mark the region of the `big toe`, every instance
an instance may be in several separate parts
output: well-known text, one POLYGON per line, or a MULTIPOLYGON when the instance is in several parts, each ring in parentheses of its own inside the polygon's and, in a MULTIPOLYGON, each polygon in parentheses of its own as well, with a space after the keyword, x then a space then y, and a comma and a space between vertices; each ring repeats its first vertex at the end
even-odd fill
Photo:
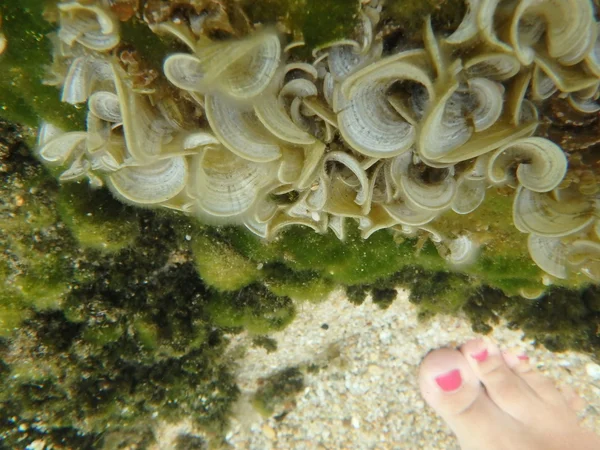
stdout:
POLYGON ((477 448, 478 442, 482 443, 492 435, 498 435, 497 429, 513 429, 519 424, 508 416, 490 399, 476 374, 462 353, 454 349, 444 348, 433 351, 427 355, 421 364, 419 374, 420 389, 424 399, 448 424, 457 436, 463 448, 477 448))

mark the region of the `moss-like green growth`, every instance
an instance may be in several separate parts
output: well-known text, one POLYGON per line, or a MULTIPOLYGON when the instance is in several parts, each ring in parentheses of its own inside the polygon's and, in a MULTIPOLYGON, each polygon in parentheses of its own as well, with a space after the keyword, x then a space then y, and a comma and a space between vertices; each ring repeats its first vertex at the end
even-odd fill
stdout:
POLYGON ((262 384, 253 397, 253 405, 264 417, 268 417, 274 414, 278 408, 282 407, 286 409, 286 404, 293 402, 294 398, 304 387, 304 376, 298 367, 291 367, 278 372, 263 380, 262 384))
POLYGON ((395 0, 385 3, 382 13, 382 20, 391 22, 405 31, 411 32, 420 31, 423 25, 423 19, 431 14, 432 22, 437 30, 454 30, 460 23, 466 11, 465 0, 395 0))
POLYGON ((372 289, 373 303, 380 307, 382 309, 387 309, 392 303, 395 299, 397 295, 396 289, 390 288, 382 288, 376 287, 372 289))
POLYGON ((302 50, 303 54, 310 54, 311 50, 330 42, 351 36, 355 28, 360 22, 358 15, 358 2, 350 2, 346 0, 243 0, 242 5, 252 21, 257 23, 272 24, 277 22, 286 24, 292 34, 303 37, 307 47, 302 50))
POLYGON ((165 58, 175 50, 181 49, 183 45, 170 36, 160 36, 150 30, 147 24, 136 17, 132 17, 130 20, 121 23, 120 35, 121 37, 122 47, 126 48, 129 46, 139 53, 140 59, 146 64, 148 69, 161 70, 165 58))
POLYGON ((358 306, 364 303, 368 294, 369 286, 367 285, 354 285, 346 287, 346 294, 349 301, 354 304, 358 306))
POLYGON ((600 360, 600 286, 593 286, 578 291, 561 288, 553 288, 542 298, 538 300, 522 300, 507 311, 506 315, 513 327, 523 330, 528 337, 534 338, 539 345, 543 345, 550 350, 558 352, 573 349, 590 353, 600 360))
POLYGON ((69 282, 73 272, 75 244, 64 225, 60 224, 53 199, 57 191, 56 182, 46 174, 40 165, 28 155, 28 151, 22 140, 21 129, 11 126, 0 119, 0 166, 4 172, 4 181, 0 186, 0 197, 3 207, 0 216, 0 228, 2 232, 0 246, 3 256, 4 276, 19 294, 23 304, 40 310, 58 308, 64 296, 70 289, 69 282))
POLYGON ((71 183, 61 187, 57 200, 57 205, 61 220, 67 225, 81 246, 108 252, 118 251, 132 244, 139 233, 138 219, 136 211, 113 198, 107 190, 103 189, 92 190, 83 183, 71 183))
POLYGON ((234 291, 242 288, 254 282, 259 278, 260 274, 256 264, 238 253, 232 248, 223 242, 206 233, 197 233, 191 237, 191 247, 198 272, 206 284, 218 290, 225 291, 234 291))
POLYGON ((148 447, 153 443, 153 420, 175 421, 184 417, 219 439, 226 427, 229 411, 238 394, 227 360, 223 359, 227 342, 221 329, 211 321, 209 309, 211 294, 196 272, 181 232, 188 233, 185 223, 177 228, 169 215, 143 211, 130 216, 131 210, 116 203, 105 191, 90 191, 84 186, 71 186, 63 192, 21 143, 21 129, 0 121, 0 169, 7 172, 0 188, 0 222, 1 238, 0 279, 7 287, 0 297, 0 424, 3 446, 22 449, 37 438, 49 445, 73 448, 122 448, 127 446, 148 447), (109 239, 113 252, 99 251, 75 230, 93 229, 94 242, 109 239), (86 215, 99 207, 96 218, 106 221, 105 230, 86 215))
POLYGON ((279 296, 287 296, 296 300, 318 302, 324 300, 335 287, 335 285, 329 278, 321 276, 317 273, 313 271, 293 271, 284 264, 280 263, 270 263, 262 269, 264 281, 269 290, 279 296))
POLYGON ((359 23, 357 2, 349 2, 345 0, 330 1, 312 0, 306 0, 306 4, 302 9, 304 17, 302 17, 301 26, 307 47, 311 49, 330 42, 352 35, 353 28, 359 23))
POLYGON ((426 270, 419 266, 407 265, 391 276, 379 279, 372 283, 348 286, 346 292, 349 301, 357 305, 362 304, 370 292, 373 303, 384 309, 388 308, 398 295, 397 288, 402 286, 410 291, 410 301, 418 305, 422 319, 438 314, 457 314, 476 290, 478 285, 476 281, 463 274, 451 272, 426 270))
MULTIPOLYGON (((58 442, 64 429, 76 430, 80 438, 92 436, 99 446, 148 445, 152 440, 152 417, 168 421, 191 418, 196 425, 218 435, 225 430, 227 417, 238 392, 223 355, 227 341, 211 321, 207 308, 209 295, 191 263, 185 260, 174 261, 170 256, 178 244, 178 238, 169 225, 147 212, 141 220, 142 230, 134 246, 127 251, 107 255, 91 251, 81 254, 78 265, 81 281, 74 281, 74 286, 61 305, 62 311, 33 314, 15 337, 6 353, 1 354, 11 376, 3 382, 7 389, 0 392, 1 411, 12 411, 19 423, 2 430, 14 443, 25 438, 12 428, 19 425, 28 429, 39 421, 49 425, 41 435, 50 442, 58 442), (39 348, 45 349, 41 359, 39 348)), ((82 448, 76 438, 69 438, 70 447, 82 448)))
POLYGON ((181 434, 177 436, 174 445, 174 450, 205 450, 209 448, 205 440, 198 436, 187 434, 181 434))
POLYGON ((271 353, 277 350, 278 346, 276 340, 267 336, 261 335, 262 336, 257 336, 253 338, 252 342, 253 346, 257 347, 261 347, 265 349, 267 353, 271 353))
POLYGON ((85 121, 85 111, 61 102, 59 92, 55 87, 43 84, 46 75, 46 68, 51 62, 51 43, 46 37, 55 27, 43 18, 44 7, 53 3, 42 0, 24 0, 18 2, 6 1, 0 2, 0 14, 2 18, 2 29, 8 42, 6 51, 0 57, 0 109, 2 116, 12 121, 31 126, 38 126, 42 118, 65 129, 83 129, 85 121))
POLYGON ((9 287, 7 278, 0 277, 0 282, 4 287, 0 295, 0 337, 9 337, 13 334, 23 321, 31 316, 31 311, 25 307, 25 302, 21 294, 16 290, 9 287))
POLYGON ((319 302, 325 300, 335 286, 330 279, 319 277, 312 277, 304 281, 298 281, 298 279, 290 280, 274 280, 267 283, 268 288, 274 293, 279 296, 287 296, 297 300, 301 300, 315 302, 319 302))
POLYGON ((340 241, 332 232, 322 235, 306 228, 294 227, 285 231, 277 242, 277 246, 285 264, 294 270, 309 270, 316 271, 335 282, 348 285, 369 283, 379 279, 388 277, 404 266, 418 260, 424 265, 431 267, 443 267, 444 263, 433 246, 426 245, 419 254, 416 249, 414 240, 407 240, 401 243, 395 242, 391 233, 385 230, 375 233, 368 239, 362 239, 354 222, 348 222, 349 229, 346 241, 340 241))
MULTIPOLYGON (((355 222, 347 220, 348 235, 345 241, 341 241, 331 232, 324 234, 318 234, 306 227, 294 226, 287 229, 272 242, 265 242, 243 229, 229 227, 218 230, 217 238, 226 241, 241 254, 259 264, 263 264, 264 279, 276 289, 278 284, 293 286, 306 286, 309 292, 314 292, 313 297, 321 298, 337 285, 348 285, 367 284, 389 277, 403 268, 412 265, 420 265, 430 270, 441 270, 446 268, 446 263, 439 255, 434 245, 429 242, 408 239, 401 241, 395 240, 393 234, 385 230, 374 233, 369 239, 363 239, 355 222), (319 284, 312 284, 318 277, 322 280, 319 284)), ((292 290, 290 295, 295 298, 292 290)))
POLYGON ((431 272, 415 267, 411 267, 406 269, 397 275, 397 279, 400 285, 407 286, 410 290, 410 301, 419 305, 419 310, 421 314, 426 316, 436 314, 456 314, 466 302, 476 287, 470 279, 464 275, 447 272, 431 272))
POLYGON ((295 317, 296 309, 290 297, 281 297, 272 293, 259 283, 242 289, 234 293, 216 293, 212 296, 208 308, 212 320, 221 327, 243 327, 253 333, 260 334, 266 334, 273 331, 279 331, 286 327, 295 317))
POLYGON ((518 295, 521 289, 534 289, 543 287, 541 280, 543 272, 530 258, 527 248, 527 235, 516 229, 513 222, 512 215, 513 192, 505 192, 500 189, 493 188, 487 190, 485 200, 477 210, 467 215, 459 215, 452 211, 448 212, 436 221, 436 227, 442 232, 450 236, 456 236, 460 234, 467 234, 482 246, 481 251, 474 264, 462 269, 466 273, 475 277, 479 284, 485 284, 501 289, 508 295, 518 295))
POLYGON ((256 262, 265 264, 278 261, 280 257, 277 241, 273 242, 268 242, 253 234, 244 228, 230 226, 217 229, 219 238, 228 243, 241 254, 250 259, 256 262))

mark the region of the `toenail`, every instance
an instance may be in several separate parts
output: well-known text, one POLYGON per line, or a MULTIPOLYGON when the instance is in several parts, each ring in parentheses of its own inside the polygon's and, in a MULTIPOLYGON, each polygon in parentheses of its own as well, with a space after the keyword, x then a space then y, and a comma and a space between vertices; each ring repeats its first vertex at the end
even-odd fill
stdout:
POLYGON ((470 357, 471 356, 474 359, 479 362, 482 362, 486 360, 488 356, 488 350, 486 349, 484 349, 480 351, 475 353, 471 353, 470 357))
POLYGON ((462 378, 459 369, 455 369, 438 376, 434 378, 439 387, 445 392, 449 392, 458 390, 462 384, 462 378))

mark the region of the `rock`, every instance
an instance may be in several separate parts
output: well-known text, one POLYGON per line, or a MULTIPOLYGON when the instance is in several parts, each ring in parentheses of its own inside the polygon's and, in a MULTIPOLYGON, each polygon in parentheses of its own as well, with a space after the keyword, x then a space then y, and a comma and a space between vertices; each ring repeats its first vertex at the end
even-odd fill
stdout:
POLYGON ((587 373, 592 379, 596 380, 600 380, 600 365, 595 363, 589 363, 584 367, 586 367, 586 371, 587 373))
POLYGON ((276 436, 275 430, 270 426, 268 424, 264 424, 261 429, 264 435, 270 440, 275 440, 276 436))
POLYGON ((391 343, 392 336, 391 332, 387 331, 383 331, 379 334, 379 338, 382 343, 382 344, 387 345, 391 343))
POLYGON ((367 369, 368 373, 373 376, 379 376, 383 373, 383 369, 379 366, 375 364, 370 364, 367 369))

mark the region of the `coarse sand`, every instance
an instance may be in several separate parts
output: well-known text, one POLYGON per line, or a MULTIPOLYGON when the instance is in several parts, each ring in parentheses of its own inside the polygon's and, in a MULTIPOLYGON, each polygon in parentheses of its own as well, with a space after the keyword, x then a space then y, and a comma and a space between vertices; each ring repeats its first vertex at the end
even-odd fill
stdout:
MULTIPOLYGON (((226 440, 236 449, 442 449, 453 450, 459 448, 449 429, 423 401, 418 390, 417 375, 419 362, 430 350, 443 346, 455 346, 475 336, 466 319, 440 316, 425 322, 418 322, 416 307, 409 303, 407 291, 399 291, 398 297, 387 310, 382 310, 369 299, 361 306, 356 306, 347 301, 342 292, 333 293, 328 300, 318 304, 300 303, 297 318, 285 330, 269 335, 277 341, 278 349, 272 353, 250 345, 252 337, 247 334, 232 336, 230 351, 246 350, 235 374, 243 394, 226 440), (312 365, 320 367, 319 371, 308 371, 305 376, 305 389, 295 397, 295 402, 281 406, 287 413, 265 419, 252 408, 250 400, 263 379, 285 367, 312 365)), ((535 366, 560 385, 570 385, 586 400, 588 407, 581 414, 585 426, 600 431, 600 367, 588 356, 572 352, 553 353, 541 348, 534 348, 531 341, 522 340, 522 332, 510 330, 500 323, 491 335, 503 348, 526 352, 535 366)))

